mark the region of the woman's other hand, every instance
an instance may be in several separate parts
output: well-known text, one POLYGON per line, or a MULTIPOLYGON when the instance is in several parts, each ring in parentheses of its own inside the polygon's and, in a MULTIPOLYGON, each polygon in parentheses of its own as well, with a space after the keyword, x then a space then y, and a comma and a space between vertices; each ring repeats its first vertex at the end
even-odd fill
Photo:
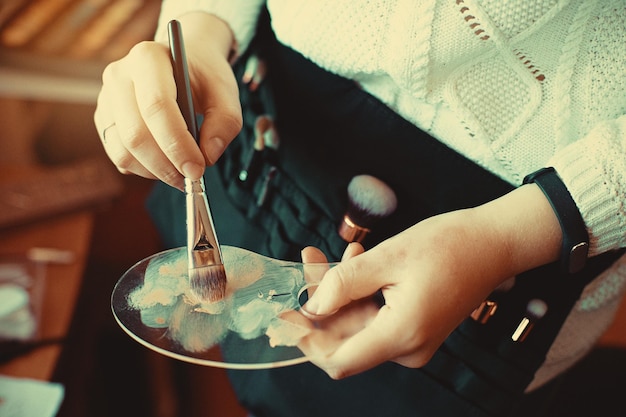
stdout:
POLYGON ((426 364, 447 336, 497 287, 509 278, 521 272, 557 260, 561 242, 560 226, 548 201, 536 184, 523 186, 500 198, 479 207, 442 214, 425 220, 365 252, 359 251, 352 244, 341 263, 326 272, 315 292, 302 309, 305 316, 312 320, 311 331, 298 346, 312 362, 337 379, 364 371, 386 361, 392 361, 408 367, 420 367, 426 364), (384 295, 384 305, 380 308, 372 302, 372 295, 379 291, 384 295))

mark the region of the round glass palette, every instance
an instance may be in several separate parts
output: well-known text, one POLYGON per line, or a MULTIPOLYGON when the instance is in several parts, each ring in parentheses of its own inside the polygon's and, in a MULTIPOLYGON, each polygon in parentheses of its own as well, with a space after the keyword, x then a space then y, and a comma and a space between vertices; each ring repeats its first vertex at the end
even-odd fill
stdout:
POLYGON ((190 290, 187 271, 187 250, 183 247, 158 253, 142 260, 129 269, 120 279, 113 290, 111 302, 115 319, 124 331, 141 344, 164 355, 195 364, 232 369, 259 369, 281 367, 306 362, 307 358, 295 345, 311 330, 280 317, 291 311, 297 311, 307 300, 308 292, 333 264, 305 264, 272 259, 237 247, 221 246, 227 278, 226 297, 218 302, 201 303, 190 290))

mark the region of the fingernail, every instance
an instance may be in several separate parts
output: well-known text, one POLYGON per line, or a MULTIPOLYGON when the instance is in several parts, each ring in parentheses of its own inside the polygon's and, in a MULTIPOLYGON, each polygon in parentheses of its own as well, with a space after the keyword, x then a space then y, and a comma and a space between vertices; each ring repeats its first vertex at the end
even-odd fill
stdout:
POLYGON ((203 147, 203 151, 209 163, 212 164, 216 163, 219 158, 223 153, 226 146, 226 142, 222 139, 218 137, 214 137, 209 140, 203 147))
POLYGON ((353 255, 353 253, 355 249, 356 242, 352 242, 348 244, 342 256, 341 261, 344 261, 350 259, 353 255))
POLYGON ((185 162, 182 167, 182 172, 185 177, 190 179, 195 180, 199 179, 204 173, 205 167, 199 164, 192 162, 185 162))
POLYGON ((338 311, 337 309, 327 312, 321 311, 321 307, 317 299, 312 298, 304 304, 301 308, 302 313, 306 316, 312 319, 321 319, 330 316, 334 314, 338 311))
POLYGON ((314 315, 318 315, 319 307, 319 303, 317 299, 315 298, 311 298, 301 307, 309 314, 314 315))
POLYGON ((182 192, 185 193, 185 189, 184 180, 183 178, 178 178, 180 179, 170 185, 182 192))

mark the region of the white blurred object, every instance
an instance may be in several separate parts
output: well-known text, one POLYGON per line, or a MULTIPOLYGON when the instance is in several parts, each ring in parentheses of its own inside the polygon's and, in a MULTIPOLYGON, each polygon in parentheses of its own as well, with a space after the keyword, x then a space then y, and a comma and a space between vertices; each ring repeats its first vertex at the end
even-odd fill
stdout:
POLYGON ((32 339, 36 331, 36 321, 30 307, 30 297, 27 291, 22 287, 12 284, 0 284, 0 340, 4 339, 13 340, 27 340, 32 339))
POLYGON ((43 282, 40 276, 45 272, 35 264, 27 261, 0 261, 0 341, 28 341, 36 338, 38 327, 38 313, 40 309, 41 297, 40 298, 43 282))
POLYGON ((64 396, 64 387, 60 384, 27 379, 0 376, 0 416, 5 417, 53 417, 57 415, 64 396))

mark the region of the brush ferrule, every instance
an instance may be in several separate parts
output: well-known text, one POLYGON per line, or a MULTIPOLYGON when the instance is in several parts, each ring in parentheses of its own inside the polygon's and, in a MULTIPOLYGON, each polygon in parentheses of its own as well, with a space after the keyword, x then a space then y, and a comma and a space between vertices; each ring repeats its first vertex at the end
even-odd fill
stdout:
POLYGON ((196 180, 192 180, 185 178, 184 188, 187 196, 192 195, 197 195, 201 196, 205 194, 205 187, 203 178, 196 180))
POLYGON ((485 300, 472 312, 471 317, 473 319, 477 322, 481 324, 486 324, 489 320, 496 312, 498 305, 495 301, 485 300))
POLYGON ((205 192, 204 182, 201 177, 199 180, 193 180, 185 179, 186 204, 187 214, 187 248, 190 268, 205 266, 210 265, 223 264, 221 252, 215 231, 213 221, 210 212, 208 201, 205 192))
POLYGON ((528 304, 526 313, 512 336, 512 340, 518 342, 524 341, 534 326, 536 322, 544 317, 547 312, 548 308, 547 304, 543 300, 537 299, 532 299, 528 304))
POLYGON ((189 268, 196 268, 205 266, 218 265, 222 264, 220 256, 219 251, 213 248, 208 249, 195 249, 190 252, 190 261, 189 268))
POLYGON ((342 222, 339 227, 338 234, 347 242, 361 242, 367 235, 371 230, 368 228, 360 226, 352 221, 352 219, 347 215, 345 215, 342 222))
POLYGON ((528 317, 524 317, 520 322, 518 326, 512 336, 512 340, 516 342, 520 342, 524 341, 534 326, 534 322, 529 319, 528 317))

